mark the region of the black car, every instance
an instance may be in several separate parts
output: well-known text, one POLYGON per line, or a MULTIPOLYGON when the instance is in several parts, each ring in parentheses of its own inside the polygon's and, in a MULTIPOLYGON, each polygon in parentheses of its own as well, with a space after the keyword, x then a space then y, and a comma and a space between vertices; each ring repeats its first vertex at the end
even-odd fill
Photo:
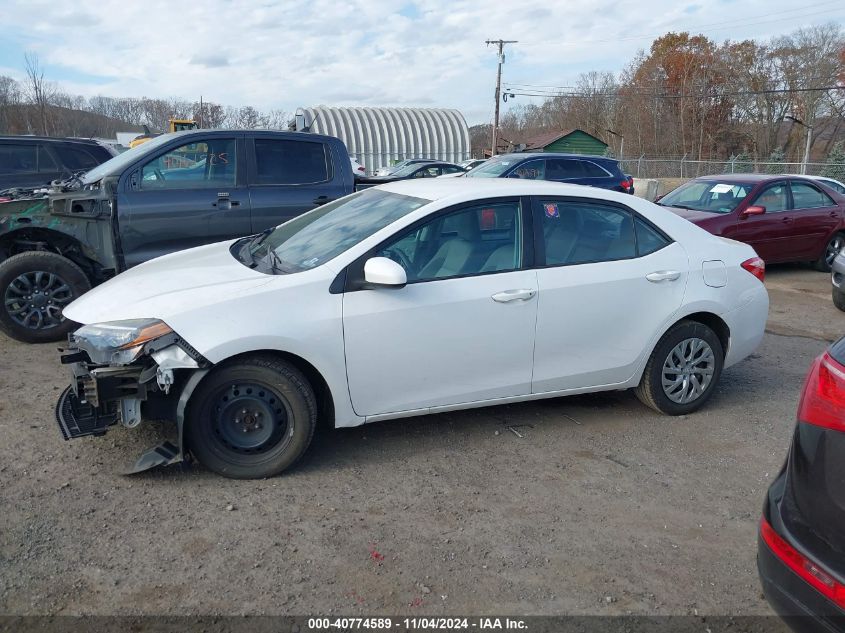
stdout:
POLYGON ((176 251, 262 232, 330 201, 355 192, 355 182, 347 148, 340 139, 310 133, 251 130, 192 130, 161 135, 78 176, 56 184, 45 191, 18 189, 0 196, 0 331, 22 342, 60 341, 75 326, 63 318, 62 309, 90 287, 143 262, 176 251))
POLYGON ((77 172, 89 170, 111 159, 116 153, 110 148, 96 141, 87 139, 59 138, 28 136, 0 136, 0 190, 16 187, 29 187, 47 185, 54 180, 66 178, 77 172))
POLYGON ((793 440, 786 463, 770 488, 764 505, 758 541, 758 569, 765 596, 774 609, 797 631, 845 632, 845 337, 815 360, 809 371, 801 398, 793 440))
POLYGON ((385 176, 376 176, 358 180, 358 188, 364 188, 360 185, 369 186, 375 186, 396 181, 417 178, 431 178, 446 175, 463 174, 466 170, 458 165, 446 162, 436 161, 430 161, 421 163, 417 162, 408 164, 385 176))
POLYGON ((617 160, 599 156, 559 153, 514 153, 496 156, 466 174, 467 178, 518 178, 555 181, 592 186, 627 193, 633 193, 633 179, 622 172, 617 160))

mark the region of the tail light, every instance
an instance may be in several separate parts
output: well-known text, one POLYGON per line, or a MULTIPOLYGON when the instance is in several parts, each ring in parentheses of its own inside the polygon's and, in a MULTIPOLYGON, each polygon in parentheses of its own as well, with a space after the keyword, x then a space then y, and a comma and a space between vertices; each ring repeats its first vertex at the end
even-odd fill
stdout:
POLYGON ((798 414, 799 421, 813 425, 845 432, 845 367, 834 359, 827 351, 826 352, 815 360, 809 371, 799 405, 798 414))
POLYGON ((742 268, 763 282, 765 277, 765 263, 760 257, 754 257, 741 263, 742 268))
POLYGON ((763 540, 774 554, 788 567, 802 579, 840 607, 845 607, 845 585, 839 582, 827 571, 799 552, 778 534, 774 530, 764 517, 760 525, 760 533, 763 540))
POLYGON ((620 183, 620 186, 624 191, 628 191, 631 187, 632 184, 627 178, 620 183))

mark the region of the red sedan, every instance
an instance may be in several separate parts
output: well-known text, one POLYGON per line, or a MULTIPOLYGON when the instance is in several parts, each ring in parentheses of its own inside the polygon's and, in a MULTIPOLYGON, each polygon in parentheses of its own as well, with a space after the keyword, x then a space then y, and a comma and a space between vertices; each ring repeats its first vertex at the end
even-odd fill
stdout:
POLYGON ((845 197, 817 181, 796 176, 749 174, 732 174, 701 177, 690 181, 660 199, 658 203, 712 233, 750 244, 766 263, 802 261, 812 262, 818 270, 829 271, 832 261, 845 245, 845 197))

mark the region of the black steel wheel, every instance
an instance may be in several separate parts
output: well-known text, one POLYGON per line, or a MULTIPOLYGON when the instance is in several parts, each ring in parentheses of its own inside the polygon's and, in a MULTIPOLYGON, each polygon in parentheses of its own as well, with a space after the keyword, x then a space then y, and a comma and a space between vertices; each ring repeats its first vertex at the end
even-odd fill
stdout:
POLYGON ((78 325, 64 318, 62 309, 90 289, 90 283, 82 269, 69 259, 55 253, 38 251, 20 253, 0 263, 0 295, 3 299, 3 308, 0 312, 0 329, 16 340, 31 343, 55 341, 62 339, 78 325))
POLYGON ((273 356, 257 355, 237 359, 216 369, 205 378, 191 397, 185 431, 186 448, 205 466, 216 473, 233 478, 262 478, 278 474, 295 463, 308 447, 316 426, 316 402, 313 391, 306 378, 291 364, 273 356))

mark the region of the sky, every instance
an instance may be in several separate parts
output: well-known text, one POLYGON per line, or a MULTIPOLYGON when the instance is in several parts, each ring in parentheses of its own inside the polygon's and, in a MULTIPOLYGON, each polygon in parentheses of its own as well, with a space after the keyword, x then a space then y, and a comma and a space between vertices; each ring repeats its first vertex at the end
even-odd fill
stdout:
MULTIPOLYGON (((252 105, 263 110, 280 109, 293 113, 297 107, 319 105, 433 107, 459 108, 470 125, 492 121, 497 55, 485 40, 518 40, 507 46, 503 82, 551 86, 572 86, 580 73, 594 70, 618 73, 640 49, 647 49, 653 39, 669 31, 702 33, 715 40, 754 38, 764 40, 802 27, 829 22, 845 23, 845 2, 812 0, 800 6, 792 0, 451 0, 445 3, 432 0, 297 0, 273 2, 265 0, 207 0, 183 3, 153 0, 0 0, 4 34, 0 42, 0 74, 23 79, 25 52, 36 53, 46 76, 67 92, 87 96, 175 97, 192 101, 200 98, 226 105, 252 105)), ((538 102, 528 96, 503 103, 503 112, 514 104, 538 102)))

